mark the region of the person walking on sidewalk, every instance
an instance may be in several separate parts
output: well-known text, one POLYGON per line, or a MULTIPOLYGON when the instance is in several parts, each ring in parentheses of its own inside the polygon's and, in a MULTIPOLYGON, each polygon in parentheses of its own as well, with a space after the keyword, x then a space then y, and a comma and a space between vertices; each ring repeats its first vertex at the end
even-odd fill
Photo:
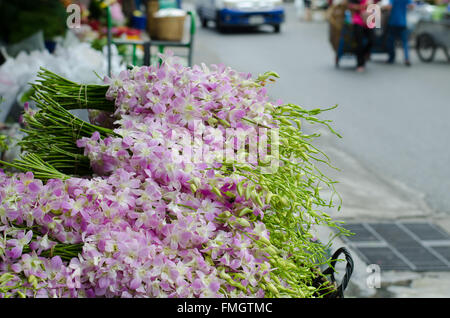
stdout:
POLYGON ((367 21, 365 21, 363 17, 369 3, 369 0, 350 0, 348 6, 352 13, 352 21, 354 33, 354 37, 357 45, 356 49, 357 63, 357 71, 360 72, 364 71, 366 62, 369 58, 373 42, 373 34, 372 30, 367 25, 367 21))
POLYGON ((408 39, 407 20, 407 10, 414 6, 412 0, 389 0, 389 3, 386 8, 390 10, 390 14, 388 22, 387 39, 387 48, 389 55, 388 63, 393 64, 395 61, 395 46, 396 40, 400 39, 401 40, 404 53, 404 57, 405 65, 410 66, 408 39))

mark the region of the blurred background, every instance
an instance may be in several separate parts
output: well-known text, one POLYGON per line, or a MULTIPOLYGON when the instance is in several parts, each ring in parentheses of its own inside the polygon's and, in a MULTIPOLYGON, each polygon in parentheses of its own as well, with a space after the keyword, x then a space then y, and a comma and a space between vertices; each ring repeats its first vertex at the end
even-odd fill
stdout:
MULTIPOLYGON (((108 1, 0 0, 0 155, 3 160, 12 160, 20 152, 14 144, 21 136, 19 118, 38 69, 43 66, 73 81, 87 83, 102 83, 104 76, 117 74, 131 65, 146 65, 160 62, 158 54, 172 50, 187 67, 196 64, 223 64, 255 76, 266 71, 276 71, 281 78, 268 89, 274 100, 298 104, 308 109, 338 107, 320 116, 332 120, 332 125, 342 138, 323 130, 316 142, 337 169, 324 166, 324 173, 338 182, 336 187, 342 198, 342 210, 329 209, 332 216, 345 222, 356 234, 354 238, 336 242, 351 249, 355 259, 355 273, 348 291, 348 297, 450 297, 450 160, 450 6, 448 0, 413 1, 399 0, 377 1, 371 16, 365 17, 363 8, 353 6, 369 4, 364 0, 303 0, 299 1, 257 0, 108 1), (375 287, 368 283, 374 272, 366 270, 370 264, 376 264, 380 270, 381 283, 375 287), (375 27, 359 26, 358 17, 373 20, 375 27)), ((325 240, 333 234, 317 229, 319 237, 325 240)), ((77 111, 76 116, 87 119, 87 112, 77 111)), ((308 130, 317 132, 317 127, 304 127, 308 130)))

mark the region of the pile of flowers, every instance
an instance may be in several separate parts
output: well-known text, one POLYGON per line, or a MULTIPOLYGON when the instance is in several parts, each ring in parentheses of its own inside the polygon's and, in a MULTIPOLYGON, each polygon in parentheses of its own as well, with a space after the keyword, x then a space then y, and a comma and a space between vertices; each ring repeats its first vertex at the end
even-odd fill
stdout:
POLYGON ((334 205, 320 197, 320 186, 333 187, 333 182, 321 173, 315 163, 327 161, 325 156, 309 142, 315 135, 304 134, 301 129, 302 121, 329 125, 315 117, 321 110, 308 111, 296 105, 271 102, 265 86, 276 77, 276 73, 266 73, 256 78, 221 65, 184 67, 168 54, 160 66, 137 67, 105 80, 107 85, 78 85, 47 71, 41 71, 33 99, 39 107, 36 111, 27 107, 23 118, 27 135, 21 142, 24 153, 20 159, 4 165, 25 171, 24 173, 0 173, 0 297, 316 297, 330 286, 313 284, 319 274, 314 268, 328 262, 325 246, 313 238, 312 227, 322 224, 343 230, 318 208, 334 205), (86 107, 91 110, 92 122, 86 123, 72 116, 67 110, 86 107))

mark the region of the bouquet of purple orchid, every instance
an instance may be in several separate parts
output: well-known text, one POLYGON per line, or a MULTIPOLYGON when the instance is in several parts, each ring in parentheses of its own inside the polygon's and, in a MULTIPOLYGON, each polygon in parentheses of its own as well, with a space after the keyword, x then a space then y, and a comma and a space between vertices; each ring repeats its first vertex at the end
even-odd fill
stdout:
POLYGON ((317 135, 303 134, 301 121, 329 125, 315 116, 323 110, 308 111, 297 105, 269 101, 266 84, 278 76, 274 73, 266 73, 256 78, 221 65, 184 67, 168 54, 160 66, 136 67, 106 80, 106 85, 79 85, 42 69, 32 95, 38 110, 27 107, 23 119, 27 136, 20 142, 24 151, 21 159, 5 165, 24 172, 0 172, 0 297, 317 297, 330 288, 327 284, 313 285, 319 273, 313 269, 328 262, 325 244, 313 238, 312 227, 323 224, 343 231, 320 207, 332 207, 335 202, 321 199, 320 187, 324 185, 334 190, 332 181, 321 173, 316 162, 328 162, 328 158, 309 141, 317 135), (71 115, 67 110, 86 107, 91 113, 91 123, 86 123, 71 115))

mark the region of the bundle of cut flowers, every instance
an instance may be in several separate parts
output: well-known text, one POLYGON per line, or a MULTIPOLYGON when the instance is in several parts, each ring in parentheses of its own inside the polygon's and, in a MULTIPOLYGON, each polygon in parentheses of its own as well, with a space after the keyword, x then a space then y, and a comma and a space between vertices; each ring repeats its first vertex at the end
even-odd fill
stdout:
POLYGON ((317 169, 318 162, 328 162, 328 158, 310 142, 318 134, 306 135, 300 126, 304 122, 324 124, 333 131, 327 122, 316 117, 322 110, 306 110, 299 106, 270 102, 266 85, 278 76, 274 73, 266 73, 256 78, 221 65, 184 67, 168 53, 160 66, 135 67, 105 80, 105 85, 80 85, 41 68, 32 98, 38 106, 37 110, 26 107, 23 119, 25 136, 20 143, 23 151, 20 159, 2 165, 15 169, 0 173, 0 297, 320 297, 331 290, 328 284, 315 284, 320 273, 316 268, 329 262, 325 245, 313 236, 313 226, 322 225, 343 229, 322 210, 335 204, 320 197, 321 186, 333 189, 333 182, 317 169), (70 115, 69 109, 89 108, 92 116, 91 124, 70 115))

